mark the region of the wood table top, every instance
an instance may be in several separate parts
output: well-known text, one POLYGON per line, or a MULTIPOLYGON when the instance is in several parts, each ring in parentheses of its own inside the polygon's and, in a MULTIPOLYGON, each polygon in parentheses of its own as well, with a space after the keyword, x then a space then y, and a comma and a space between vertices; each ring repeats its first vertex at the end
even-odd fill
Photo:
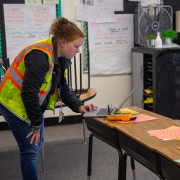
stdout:
POLYGON ((103 124, 104 124, 109 127, 117 129, 118 132, 122 133, 138 142, 139 143, 153 151, 154 151, 168 159, 179 166, 180 166, 180 164, 175 162, 174 160, 180 159, 180 149, 177 148, 180 147, 180 140, 170 140, 166 141, 159 139, 156 137, 148 134, 148 130, 163 129, 165 129, 173 125, 175 126, 179 126, 180 128, 180 120, 174 120, 170 118, 151 112, 137 107, 131 107, 128 109, 131 109, 140 113, 141 114, 149 115, 150 116, 158 118, 155 120, 146 121, 142 122, 130 122, 126 124, 123 124, 117 121, 109 121, 105 118, 96 118, 94 119, 98 121, 103 124))

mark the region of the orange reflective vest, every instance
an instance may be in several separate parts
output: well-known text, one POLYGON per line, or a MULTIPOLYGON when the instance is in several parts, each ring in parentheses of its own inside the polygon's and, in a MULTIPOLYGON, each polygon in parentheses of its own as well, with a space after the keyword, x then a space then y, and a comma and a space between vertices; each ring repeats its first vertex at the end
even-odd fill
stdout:
MULTIPOLYGON (((0 85, 0 102, 14 114, 18 116, 21 119, 26 121, 30 121, 27 115, 21 96, 21 91, 23 79, 24 78, 25 68, 24 59, 26 55, 34 49, 37 49, 42 51, 48 55, 49 65, 49 69, 46 73, 45 78, 44 76, 44 81, 41 86, 38 93, 40 106, 42 104, 50 90, 51 86, 52 73, 54 65, 55 59, 54 48, 52 42, 52 38, 49 38, 38 42, 24 48, 15 58, 13 62, 9 68, 6 72, 0 85)), ((52 96, 51 94, 50 100, 48 106, 49 109, 54 109, 54 107, 59 95, 57 91, 56 89, 56 91, 52 96)))

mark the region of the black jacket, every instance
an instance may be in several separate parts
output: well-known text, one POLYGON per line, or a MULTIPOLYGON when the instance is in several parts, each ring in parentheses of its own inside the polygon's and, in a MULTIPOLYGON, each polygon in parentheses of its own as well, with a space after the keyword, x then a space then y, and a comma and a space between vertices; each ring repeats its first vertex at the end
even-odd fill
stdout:
POLYGON ((70 66, 71 62, 70 60, 63 57, 59 58, 57 56, 56 46, 56 42, 54 38, 53 39, 53 43, 55 50, 55 55, 56 59, 53 71, 52 82, 51 90, 50 91, 42 105, 40 107, 39 101, 38 92, 44 80, 44 77, 46 73, 49 68, 49 64, 47 55, 42 51, 38 50, 34 50, 27 54, 24 61, 25 63, 25 68, 26 66, 22 87, 21 96, 29 118, 31 120, 31 124, 35 126, 39 126, 42 122, 42 115, 46 109, 47 106, 49 101, 50 94, 53 94, 56 87, 60 87, 61 96, 60 98, 62 101, 64 103, 75 112, 78 112, 80 106, 83 105, 77 98, 75 94, 72 92, 67 84, 66 79, 64 76, 64 71, 70 66))

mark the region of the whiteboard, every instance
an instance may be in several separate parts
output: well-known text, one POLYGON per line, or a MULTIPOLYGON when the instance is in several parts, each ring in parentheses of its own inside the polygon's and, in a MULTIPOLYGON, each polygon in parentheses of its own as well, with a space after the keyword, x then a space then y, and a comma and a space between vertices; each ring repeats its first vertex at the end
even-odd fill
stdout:
POLYGON ((49 32, 50 26, 55 18, 56 18, 56 5, 54 4, 39 4, 41 5, 33 4, 4 4, 3 6, 4 10, 5 30, 6 38, 6 42, 7 58, 9 58, 10 62, 11 63, 19 52, 25 47, 40 40, 44 39, 49 38, 49 32))
POLYGON ((134 45, 134 23, 133 18, 134 20, 133 14, 118 14, 120 15, 115 15, 115 22, 111 23, 88 23, 89 42, 90 60, 90 71, 91 75, 105 75, 118 74, 131 73, 131 50, 134 45))

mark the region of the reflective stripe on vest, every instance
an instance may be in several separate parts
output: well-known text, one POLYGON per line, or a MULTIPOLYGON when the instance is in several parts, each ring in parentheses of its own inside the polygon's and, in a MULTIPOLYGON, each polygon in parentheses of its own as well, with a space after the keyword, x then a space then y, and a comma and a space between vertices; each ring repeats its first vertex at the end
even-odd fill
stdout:
POLYGON ((44 81, 41 86, 38 93, 40 106, 42 104, 50 90, 51 86, 52 73, 54 65, 55 58, 54 55, 54 50, 52 42, 52 38, 48 38, 50 39, 43 40, 29 46, 23 49, 16 57, 4 76, 0 86, 0 99, 1 103, 5 105, 9 110, 22 119, 25 120, 29 121, 23 102, 22 103, 21 92, 22 84, 24 76, 25 69, 24 60, 25 56, 34 49, 37 49, 42 51, 48 55, 49 65, 49 69, 46 73, 45 78, 44 76, 44 81))

